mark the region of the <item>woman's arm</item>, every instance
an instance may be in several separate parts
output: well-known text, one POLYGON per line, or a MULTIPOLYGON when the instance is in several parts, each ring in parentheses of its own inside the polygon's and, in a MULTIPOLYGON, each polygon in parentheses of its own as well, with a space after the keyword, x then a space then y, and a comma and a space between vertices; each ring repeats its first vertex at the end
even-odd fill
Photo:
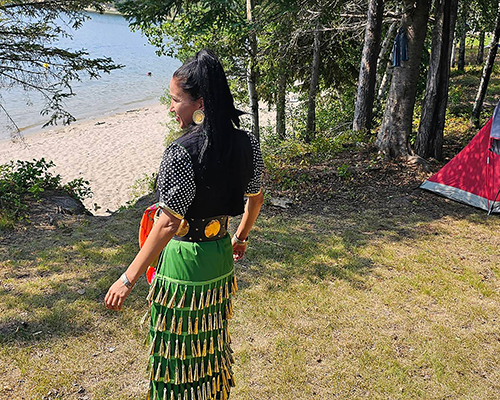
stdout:
MULTIPOLYGON (((264 201, 264 197, 262 191, 257 195, 249 197, 246 205, 244 214, 235 234, 237 239, 241 241, 245 241, 260 212, 261 207, 264 201)), ((242 258, 243 258, 246 248, 246 243, 239 242, 234 238, 232 239, 233 253, 233 257, 236 262, 242 258)))
MULTIPOLYGON (((155 259, 170 240, 175 234, 179 226, 181 220, 164 210, 163 210, 157 222, 153 227, 143 246, 125 272, 126 277, 133 286, 151 263, 155 259)), ((119 278, 109 289, 105 297, 105 304, 108 309, 121 310, 124 301, 131 291, 131 288, 127 288, 119 278)))

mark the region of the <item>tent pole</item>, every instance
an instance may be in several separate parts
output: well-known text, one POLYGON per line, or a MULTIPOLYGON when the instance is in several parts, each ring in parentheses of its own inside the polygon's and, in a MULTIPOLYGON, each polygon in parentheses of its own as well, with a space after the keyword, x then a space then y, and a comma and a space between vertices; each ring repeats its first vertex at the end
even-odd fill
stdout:
POLYGON ((495 203, 497 199, 500 194, 500 189, 499 189, 496 195, 493 200, 492 204, 488 212, 488 215, 490 215, 493 210, 494 206, 495 203))

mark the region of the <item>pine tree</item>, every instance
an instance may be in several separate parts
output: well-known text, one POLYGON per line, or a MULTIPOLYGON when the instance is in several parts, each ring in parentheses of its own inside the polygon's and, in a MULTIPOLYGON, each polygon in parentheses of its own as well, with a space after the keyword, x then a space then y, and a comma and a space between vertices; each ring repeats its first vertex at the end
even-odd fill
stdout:
POLYGON ((60 37, 70 36, 65 28, 78 29, 88 17, 84 11, 90 7, 98 11, 103 12, 104 0, 43 0, 39 1, 27 0, 0 0, 0 111, 4 112, 10 120, 15 131, 19 131, 15 122, 11 118, 1 96, 12 87, 20 87, 29 92, 39 92, 45 100, 45 104, 41 111, 48 119, 44 126, 55 124, 60 120, 64 124, 68 124, 76 119, 64 109, 63 100, 74 95, 71 84, 87 76, 91 78, 99 78, 101 73, 107 73, 122 66, 115 65, 110 58, 90 58, 85 50, 70 50, 58 47, 57 42, 60 37))

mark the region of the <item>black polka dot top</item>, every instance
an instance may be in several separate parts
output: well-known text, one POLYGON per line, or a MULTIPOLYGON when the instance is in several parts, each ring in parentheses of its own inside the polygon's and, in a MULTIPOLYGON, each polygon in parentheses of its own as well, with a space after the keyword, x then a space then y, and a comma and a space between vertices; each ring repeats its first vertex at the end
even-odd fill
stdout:
POLYGON ((244 132, 245 140, 250 142, 251 152, 251 160, 249 164, 251 169, 248 173, 249 181, 243 185, 235 185, 230 182, 220 182, 221 178, 201 176, 198 160, 199 149, 204 147, 208 138, 203 134, 185 135, 168 146, 165 151, 159 169, 157 184, 157 192, 160 206, 178 218, 183 218, 189 214, 193 217, 208 217, 218 215, 237 215, 243 213, 243 197, 260 194, 262 184, 262 176, 264 165, 258 140, 250 133, 244 132), (232 198, 237 199, 232 201, 227 200, 232 198), (241 203, 239 199, 241 194, 241 203))

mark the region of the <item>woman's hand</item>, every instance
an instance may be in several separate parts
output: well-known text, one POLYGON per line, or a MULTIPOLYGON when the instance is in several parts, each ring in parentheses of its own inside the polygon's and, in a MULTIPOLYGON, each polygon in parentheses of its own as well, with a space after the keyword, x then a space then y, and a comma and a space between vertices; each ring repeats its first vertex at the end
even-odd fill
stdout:
POLYGON ((232 241, 233 253, 233 259, 234 261, 238 261, 242 259, 246 250, 246 243, 240 243, 236 242, 233 237, 232 241))
MULTIPOLYGON (((174 235, 178 228, 181 220, 164 209, 158 220, 154 225, 143 246, 133 261, 125 272, 128 281, 134 285, 147 268, 160 253, 174 235)), ((108 309, 118 311, 122 309, 123 302, 130 293, 132 289, 127 288, 121 279, 118 279, 109 289, 105 297, 105 304, 108 309)))
POLYGON ((261 190, 257 195, 249 197, 245 207, 245 211, 242 218, 239 226, 235 234, 232 239, 233 255, 234 262, 243 258, 247 245, 248 235, 260 211, 262 205, 264 201, 264 197, 261 190))
POLYGON ((122 309, 122 306, 125 299, 130 293, 132 289, 127 288, 119 278, 109 289, 106 295, 104 300, 105 304, 108 309, 118 311, 122 309))

